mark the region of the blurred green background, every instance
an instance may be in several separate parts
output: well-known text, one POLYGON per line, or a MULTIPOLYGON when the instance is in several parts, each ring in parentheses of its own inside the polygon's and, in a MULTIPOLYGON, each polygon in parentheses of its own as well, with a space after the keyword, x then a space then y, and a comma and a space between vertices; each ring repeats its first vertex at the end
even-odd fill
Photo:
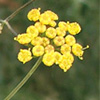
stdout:
MULTIPOLYGON (((99 100, 99 16, 99 0, 36 0, 36 1, 27 7, 22 10, 17 16, 10 21, 10 23, 17 33, 20 33, 25 32, 26 28, 32 23, 28 21, 27 16, 28 11, 31 9, 36 7, 36 8, 40 7, 43 11, 49 9, 53 11, 58 14, 60 20, 68 21, 73 22, 75 21, 81 24, 82 30, 80 34, 76 35, 77 41, 84 46, 89 45, 91 47, 87 50, 85 52, 83 61, 80 61, 77 57, 72 67, 72 68, 65 73, 57 66, 52 66, 54 67, 49 68, 43 65, 43 62, 36 71, 28 81, 21 89, 11 100, 99 100)), ((0 100, 3 100, 11 91, 23 78, 35 63, 37 59, 34 59, 24 65, 17 60, 17 53, 19 52, 20 48, 23 48, 23 46, 19 44, 15 41, 13 40, 14 36, 8 29, 6 26, 5 26, 1 35, 0 36, 0 100)), ((12 13, 18 8, 29 0, 0 0, 0 19, 4 19, 12 13)))

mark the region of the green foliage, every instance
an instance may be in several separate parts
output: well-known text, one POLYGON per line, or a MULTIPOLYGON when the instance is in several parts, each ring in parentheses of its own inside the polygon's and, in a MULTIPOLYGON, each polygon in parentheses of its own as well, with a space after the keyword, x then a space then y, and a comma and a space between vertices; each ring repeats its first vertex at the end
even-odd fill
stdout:
MULTIPOLYGON (((13 100, 98 100, 98 95, 99 67, 99 60, 98 52, 99 54, 98 46, 99 41, 98 37, 99 29, 98 31, 99 21, 99 17, 98 12, 99 5, 98 0, 58 0, 60 1, 54 0, 36 0, 36 1, 27 7, 23 10, 14 18, 10 21, 11 24, 15 31, 19 33, 26 32, 24 31, 30 24, 30 23, 27 19, 27 12, 31 9, 35 7, 38 8, 38 7, 42 8, 42 11, 49 9, 53 11, 59 15, 59 20, 70 21, 72 22, 75 21, 79 22, 82 27, 82 32, 78 35, 76 35, 78 42, 85 46, 88 44, 90 45, 90 48, 85 52, 83 61, 81 61, 77 58, 72 67, 68 72, 64 73, 58 66, 54 66, 50 68, 46 67, 42 63, 38 69, 30 79, 23 87, 12 99, 13 100)), ((0 35, 0 100, 7 96, 10 91, 15 87, 26 74, 34 64, 37 60, 35 59, 24 65, 17 60, 17 54, 22 46, 17 43, 17 42, 13 40, 13 34, 5 27, 3 31, 3 34, 0 35)), ((15 11, 8 6, 2 7, 4 6, 0 7, 0 18, 4 19, 5 18, 13 12, 13 11, 15 11)), ((16 2, 20 5, 21 5, 29 0, 16 0, 16 2)))

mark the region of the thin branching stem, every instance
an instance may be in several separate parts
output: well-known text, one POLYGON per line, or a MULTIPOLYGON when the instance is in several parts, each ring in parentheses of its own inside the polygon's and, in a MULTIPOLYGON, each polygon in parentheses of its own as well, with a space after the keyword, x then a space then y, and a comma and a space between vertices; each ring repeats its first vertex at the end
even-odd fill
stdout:
POLYGON ((30 4, 34 1, 36 0, 31 0, 29 1, 25 4, 19 8, 9 16, 4 20, 9 21, 19 13, 19 11, 20 11, 24 8, 30 4))
POLYGON ((25 4, 19 8, 9 16, 4 20, 1 20, 0 18, 0 23, 1 21, 3 26, 6 25, 7 25, 8 29, 15 35, 13 36, 17 36, 18 35, 14 30, 9 23, 10 20, 14 17, 24 8, 30 4, 34 1, 36 0, 31 0, 29 1, 25 4))
POLYGON ((7 26, 10 31, 15 35, 13 36, 17 36, 18 35, 15 31, 11 26, 9 23, 9 21, 8 23, 5 19, 4 22, 7 26))
POLYGON ((20 83, 15 87, 12 91, 4 100, 10 100, 17 92, 27 81, 38 67, 40 64, 42 60, 42 55, 37 61, 35 64, 30 70, 20 83))

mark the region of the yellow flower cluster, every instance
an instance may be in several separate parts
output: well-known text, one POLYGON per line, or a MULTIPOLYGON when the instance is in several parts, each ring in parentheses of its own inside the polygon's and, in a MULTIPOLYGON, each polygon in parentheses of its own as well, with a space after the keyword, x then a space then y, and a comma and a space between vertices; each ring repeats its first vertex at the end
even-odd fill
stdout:
POLYGON ((40 8, 37 9, 34 9, 30 10, 27 16, 30 21, 34 21, 36 23, 32 25, 31 25, 27 28, 25 33, 20 34, 16 37, 13 39, 15 40, 19 42, 19 43, 23 45, 26 45, 30 48, 28 49, 21 49, 19 53, 18 54, 18 60, 24 63, 28 62, 29 61, 33 58, 36 57, 43 56, 42 61, 46 66, 51 66, 54 64, 60 65, 58 66, 65 71, 63 72, 66 72, 72 65, 74 61, 74 55, 80 57, 78 58, 83 59, 83 57, 84 49, 88 48, 90 46, 83 48, 79 43, 77 43, 75 38, 74 35, 78 34, 81 30, 81 29, 80 25, 76 22, 72 22, 71 24, 68 20, 67 22, 61 21, 58 24, 54 21, 57 20, 58 20, 58 15, 53 12, 49 10, 48 10, 43 13, 40 12, 40 8))

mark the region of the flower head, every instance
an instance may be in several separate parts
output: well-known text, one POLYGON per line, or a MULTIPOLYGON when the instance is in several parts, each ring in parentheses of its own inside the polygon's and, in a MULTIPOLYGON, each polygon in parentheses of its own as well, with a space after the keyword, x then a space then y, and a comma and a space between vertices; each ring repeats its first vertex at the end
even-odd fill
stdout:
POLYGON ((76 43, 76 39, 75 39, 74 35, 78 34, 81 30, 81 29, 80 25, 76 22, 71 23, 68 21, 66 22, 62 21, 58 22, 58 24, 57 26, 56 20, 58 20, 58 15, 53 12, 49 10, 45 11, 42 13, 40 13, 40 8, 36 9, 34 9, 30 10, 27 16, 30 21, 34 21, 35 22, 34 24, 29 26, 26 30, 26 33, 22 34, 20 34, 16 37, 13 39, 15 40, 19 42, 19 43, 24 45, 25 44, 30 44, 28 45, 30 49, 21 49, 19 53, 18 54, 18 58, 21 62, 25 63, 29 61, 33 58, 37 57, 42 56, 42 62, 47 66, 51 66, 54 64, 56 64, 65 72, 70 69, 73 64, 74 60, 74 55, 80 57, 78 58, 83 59, 84 50, 90 47, 88 46, 84 48, 78 43, 76 43), (32 56, 33 54, 33 57, 32 56))

